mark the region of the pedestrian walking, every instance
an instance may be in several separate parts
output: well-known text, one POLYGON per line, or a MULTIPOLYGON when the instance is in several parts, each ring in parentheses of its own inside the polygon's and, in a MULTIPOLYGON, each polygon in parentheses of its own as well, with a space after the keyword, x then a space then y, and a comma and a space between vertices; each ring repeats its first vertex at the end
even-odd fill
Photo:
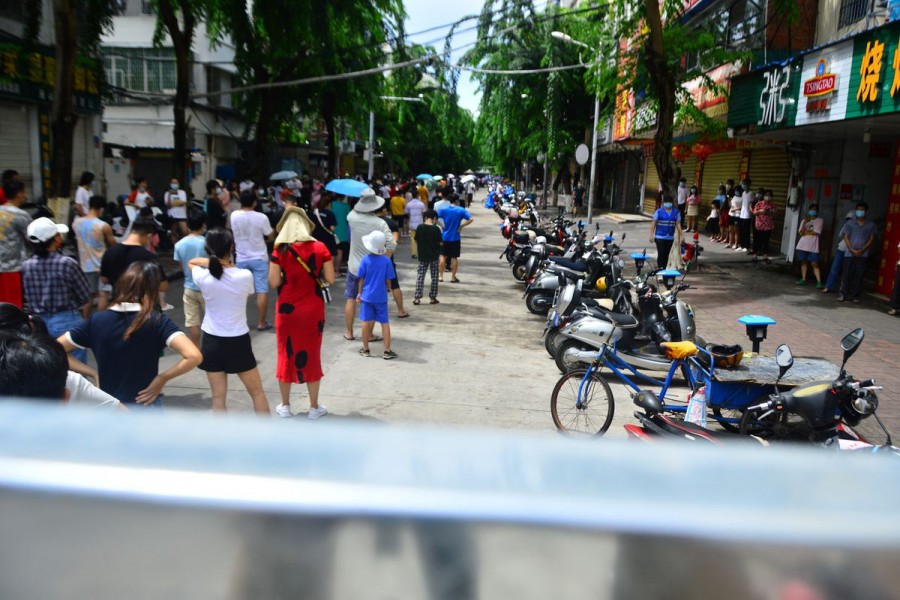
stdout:
POLYGON ((321 364, 321 348, 325 322, 325 302, 322 284, 331 285, 335 278, 334 264, 328 248, 312 236, 313 225, 306 212, 297 207, 288 207, 277 226, 278 232, 269 267, 269 284, 279 290, 276 305, 276 330, 277 350, 276 377, 279 382, 281 404, 275 409, 278 415, 285 418, 291 417, 290 392, 293 384, 306 384, 309 396, 308 419, 317 419, 327 414, 327 408, 318 402, 320 383, 323 376, 321 364))
POLYGON ((222 227, 211 229, 206 236, 206 252, 210 258, 198 257, 189 260, 193 280, 202 293, 206 309, 201 328, 203 335, 201 350, 203 359, 198 368, 206 372, 212 395, 212 411, 225 412, 229 374, 237 374, 251 399, 254 412, 266 415, 271 414, 252 348, 246 312, 247 298, 255 292, 254 274, 235 265, 235 245, 232 233, 222 227))
POLYGON ((73 222, 73 229, 76 239, 81 269, 87 278, 91 294, 91 302, 86 307, 84 318, 89 315, 92 302, 97 298, 100 288, 100 273, 102 258, 106 251, 116 243, 111 226, 102 219, 106 206, 106 198, 99 196, 94 196, 90 198, 88 214, 83 217, 77 217, 73 222))
POLYGON ((679 181, 676 198, 677 202, 677 208, 679 212, 680 225, 683 230, 685 225, 686 207, 689 192, 686 186, 686 178, 681 177, 679 181))
POLYGON ((308 215, 311 219, 314 225, 313 236, 327 247, 333 258, 338 255, 338 240, 335 233, 337 225, 336 218, 334 214, 330 209, 332 193, 326 191, 324 195, 320 195, 319 206, 307 211, 308 215))
POLYGON ((689 194, 686 201, 687 219, 687 231, 692 232, 697 232, 697 227, 701 198, 697 186, 691 186, 689 194))
POLYGON ((206 244, 204 233, 206 222, 206 214, 198 209, 191 209, 187 216, 188 235, 175 244, 174 257, 181 264, 184 276, 183 293, 183 307, 185 318, 184 324, 194 344, 201 347, 201 327, 205 305, 203 294, 193 278, 190 261, 199 257, 207 257, 206 244))
POLYGON ((376 230, 364 236, 363 242, 369 252, 361 261, 358 272, 359 290, 356 301, 360 306, 360 320, 362 324, 362 347, 359 351, 360 356, 371 357, 369 345, 372 337, 376 320, 381 325, 384 347, 383 358, 389 361, 399 356, 391 349, 391 334, 387 304, 388 300, 387 292, 391 285, 391 280, 396 276, 393 265, 386 255, 386 239, 382 231, 376 230))
POLYGON ((415 233, 420 225, 424 223, 424 215, 427 210, 426 204, 421 201, 418 196, 414 196, 407 204, 407 210, 409 218, 408 226, 410 231, 411 253, 411 258, 417 258, 418 254, 418 242, 415 233))
POLYGON ((739 218, 738 238, 738 248, 748 253, 752 252, 751 239, 752 217, 751 203, 754 195, 751 189, 751 181, 747 178, 741 186, 742 190, 739 218))
POLYGON ((573 191, 574 195, 574 214, 575 216, 579 215, 582 211, 585 191, 585 189, 581 182, 577 182, 573 191))
POLYGON ((257 200, 255 195, 249 192, 243 192, 240 197, 241 209, 231 214, 231 226, 234 236, 237 252, 237 267, 243 269, 247 269, 253 274, 256 298, 257 316, 257 331, 271 330, 272 326, 267 320, 269 281, 268 251, 266 242, 272 238, 273 230, 268 218, 265 214, 256 211, 257 200))
POLYGON ((777 210, 772 200, 771 191, 765 191, 763 197, 753 207, 754 226, 756 233, 753 239, 754 246, 752 252, 753 258, 753 262, 757 262, 758 258, 762 256, 765 263, 770 265, 771 262, 768 256, 768 251, 772 232, 775 226, 775 217, 777 210))
POLYGON ((32 220, 30 215, 20 208, 27 200, 24 183, 16 179, 7 182, 4 186, 4 193, 8 201, 0 207, 0 302, 9 302, 19 307, 23 307, 23 294, 21 268, 26 256, 26 242, 27 228, 32 220))
POLYGON ((451 206, 435 211, 439 218, 443 220, 444 225, 442 233, 442 253, 439 265, 439 281, 443 281, 444 270, 449 266, 451 274, 451 283, 460 283, 457 275, 461 250, 461 230, 473 223, 474 219, 468 210, 459 206, 459 197, 454 194, 450 200, 451 206))
POLYGON ((859 202, 854 212, 855 219, 847 222, 842 230, 841 234, 847 246, 844 261, 841 290, 837 300, 842 302, 848 299, 858 304, 862 285, 862 280, 870 248, 875 238, 876 228, 874 223, 866 219, 868 205, 864 202, 859 202))
POLYGON ((186 222, 187 202, 187 196, 185 191, 180 188, 179 180, 176 178, 171 178, 169 188, 164 194, 164 203, 167 209, 170 226, 172 242, 174 244, 188 233, 186 222))
POLYGON ((159 265, 142 261, 131 264, 117 281, 109 309, 92 314, 87 320, 57 339, 69 353, 77 349, 92 349, 97 363, 101 389, 129 407, 162 408, 162 395, 165 385, 172 380, 190 371, 201 363, 201 352, 182 331, 167 316, 155 311, 161 281, 159 265), (166 346, 181 354, 181 359, 173 366, 162 373, 159 372, 159 359, 166 346))
MULTIPOLYGON (((389 227, 386 222, 374 213, 382 208, 385 203, 384 199, 375 194, 371 188, 366 188, 361 194, 359 199, 348 216, 348 221, 351 238, 345 294, 345 328, 344 339, 349 340, 354 340, 353 329, 357 306, 356 300, 359 293, 357 273, 361 261, 369 252, 363 241, 363 237, 374 231, 381 231, 387 240, 386 245, 386 251, 394 251, 396 247, 389 227)), ((380 338, 374 338, 369 341, 380 341, 380 338)))
MULTIPOLYGON (((40 217, 28 225, 27 236, 35 254, 23 263, 22 272, 25 306, 27 311, 42 318, 46 325, 49 333, 54 339, 79 325, 83 319, 83 309, 92 299, 92 290, 77 261, 58 252, 64 245, 64 236, 70 231, 65 225, 57 224, 47 217, 40 217)), ((87 351, 79 350, 72 354, 82 362, 87 362, 87 351)))
POLYGON ((799 239, 797 243, 795 257, 800 263, 800 279, 795 283, 806 286, 808 269, 811 264, 817 284, 817 289, 822 289, 823 287, 819 265, 819 247, 820 237, 824 227, 824 220, 818 216, 818 204, 812 204, 808 207, 806 217, 801 221, 798 231, 799 239))
MULTIPOLYGON (((832 261, 828 276, 822 291, 824 293, 829 293, 840 289, 843 270, 843 262, 847 247, 842 235, 838 233, 839 241, 837 250, 832 258, 832 261)), ((850 210, 845 217, 845 222, 855 219, 855 210, 850 210)), ((841 231, 844 229, 842 225, 841 231)))
MULTIPOLYGON (((887 314, 891 315, 897 315, 900 310, 900 260, 898 260, 896 266, 894 283, 890 300, 891 307, 887 314)), ((900 251, 900 244, 898 244, 898 251, 900 251)))
POLYGON ((74 212, 74 216, 87 216, 89 209, 89 203, 90 199, 93 195, 92 187, 95 178, 94 174, 88 171, 84 171, 81 175, 73 203, 74 212))
POLYGON ((408 227, 406 223, 407 215, 407 204, 405 199, 398 190, 394 190, 390 200, 390 213, 391 217, 397 226, 401 236, 405 236, 408 235, 408 227))
POLYGON ((335 218, 335 235, 337 239, 337 255, 334 265, 334 270, 339 278, 349 255, 350 245, 350 234, 348 222, 348 218, 351 208, 346 196, 339 196, 330 204, 330 209, 335 218))
MULTIPOLYGON (((159 292, 164 293, 169 286, 164 272, 158 261, 157 255, 147 249, 151 243, 151 238, 157 233, 157 225, 151 217, 139 216, 134 222, 128 237, 119 244, 112 246, 105 252, 101 261, 100 274, 101 283, 98 304, 98 310, 104 310, 108 307, 109 299, 115 286, 122 275, 130 265, 136 262, 149 262, 155 264, 160 274, 159 292)), ((159 303, 159 298, 154 302, 159 303)))
POLYGON ((431 281, 429 294, 430 304, 438 304, 439 263, 441 254, 442 238, 442 231, 435 223, 438 214, 430 210, 424 213, 424 222, 417 227, 413 235, 419 245, 417 277, 414 301, 414 305, 419 305, 422 297, 426 271, 430 272, 431 281))
POLYGON ((649 237, 650 243, 655 243, 657 250, 657 265, 659 269, 665 269, 668 263, 669 256, 676 237, 676 232, 681 233, 680 212, 675 208, 671 197, 664 197, 663 207, 657 210, 654 214, 649 237))

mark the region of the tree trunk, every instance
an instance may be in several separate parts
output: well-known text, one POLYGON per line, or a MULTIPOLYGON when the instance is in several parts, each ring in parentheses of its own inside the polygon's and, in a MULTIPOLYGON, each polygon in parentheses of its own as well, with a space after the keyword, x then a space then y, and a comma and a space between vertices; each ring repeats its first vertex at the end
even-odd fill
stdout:
POLYGON ((51 189, 44 192, 51 198, 69 198, 72 184, 74 132, 78 117, 73 110, 75 61, 77 45, 77 30, 75 10, 73 0, 53 0, 55 31, 55 84, 52 104, 51 127, 52 140, 51 149, 51 189))
POLYGON ((340 156, 337 152, 336 136, 335 117, 331 104, 329 95, 325 94, 325 101, 322 112, 322 117, 325 123, 327 132, 326 143, 328 154, 328 165, 331 177, 336 178, 341 177, 340 166, 340 156))
POLYGON ((660 11, 657 0, 645 0, 646 22, 649 31, 646 38, 645 53, 649 77, 657 91, 659 105, 658 107, 657 128, 654 138, 653 160, 659 175, 660 183, 667 194, 674 196, 677 188, 677 166, 672 155, 672 143, 676 105, 676 93, 675 76, 666 60, 660 11))
MULTIPOLYGON (((269 153, 271 136, 271 129, 273 109, 275 102, 274 93, 278 93, 271 89, 264 88, 259 91, 260 103, 254 134, 254 147, 253 162, 251 172, 254 179, 259 180, 267 178, 271 169, 269 153)), ((256 83, 265 83, 268 78, 261 75, 256 79, 256 83)))
POLYGON ((181 14, 182 23, 179 23, 175 8, 170 0, 158 0, 159 17, 163 22, 172 41, 176 62, 176 93, 173 109, 174 122, 173 135, 173 176, 179 180, 184 190, 189 190, 187 179, 187 131, 186 112, 188 107, 191 81, 191 72, 190 59, 196 20, 188 0, 178 0, 178 10, 181 14))

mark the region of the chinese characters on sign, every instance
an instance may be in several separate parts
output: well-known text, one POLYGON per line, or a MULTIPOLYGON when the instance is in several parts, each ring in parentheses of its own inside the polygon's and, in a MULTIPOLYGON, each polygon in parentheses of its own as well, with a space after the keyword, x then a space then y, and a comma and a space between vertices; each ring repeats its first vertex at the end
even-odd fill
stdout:
POLYGON ((861 77, 856 97, 859 102, 873 102, 877 99, 879 82, 881 77, 882 65, 885 44, 876 39, 868 42, 867 41, 865 53, 862 59, 860 70, 861 77))
POLYGON ((765 83, 760 96, 759 105, 762 112, 757 125, 764 126, 771 126, 782 122, 786 114, 786 105, 793 100, 789 97, 790 79, 790 66, 786 66, 781 69, 777 69, 764 74, 765 83))

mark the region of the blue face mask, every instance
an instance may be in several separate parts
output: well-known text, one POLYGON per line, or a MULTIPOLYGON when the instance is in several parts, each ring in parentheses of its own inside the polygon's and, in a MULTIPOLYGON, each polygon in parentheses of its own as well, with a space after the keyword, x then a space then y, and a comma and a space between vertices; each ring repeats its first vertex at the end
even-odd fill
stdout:
POLYGON ((666 202, 662 205, 667 209, 671 209, 673 207, 673 203, 671 202, 666 202))
POLYGON ((812 217, 816 217, 817 215, 817 211, 815 210, 809 210, 808 212, 808 216, 812 217))
POLYGON ((177 185, 179 184, 172 183, 171 185, 170 183, 170 188, 173 190, 177 190, 179 186, 177 185))
POLYGON ((865 213, 866 214, 864 210, 857 210, 855 211, 855 215, 857 218, 861 218, 865 217, 865 213))

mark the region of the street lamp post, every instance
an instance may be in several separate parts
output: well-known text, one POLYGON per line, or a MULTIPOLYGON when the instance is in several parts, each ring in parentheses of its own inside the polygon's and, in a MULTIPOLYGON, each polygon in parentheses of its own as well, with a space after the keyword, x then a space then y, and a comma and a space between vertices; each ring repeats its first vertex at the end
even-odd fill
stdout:
MULTIPOLYGON (((592 211, 595 198, 595 183, 598 137, 598 123, 599 117, 600 99, 598 94, 595 98, 591 157, 590 180, 587 215, 588 224, 592 223, 592 211)), ((599 52, 587 44, 581 42, 562 32, 554 31, 550 33, 552 37, 561 41, 586 48, 597 54, 598 63, 600 57, 599 52)))
MULTIPOLYGON (((374 175, 374 136, 375 116, 374 111, 370 111, 369 120, 368 158, 368 179, 370 183, 374 175)), ((381 100, 415 102, 424 102, 421 93, 418 97, 379 96, 381 100)))

